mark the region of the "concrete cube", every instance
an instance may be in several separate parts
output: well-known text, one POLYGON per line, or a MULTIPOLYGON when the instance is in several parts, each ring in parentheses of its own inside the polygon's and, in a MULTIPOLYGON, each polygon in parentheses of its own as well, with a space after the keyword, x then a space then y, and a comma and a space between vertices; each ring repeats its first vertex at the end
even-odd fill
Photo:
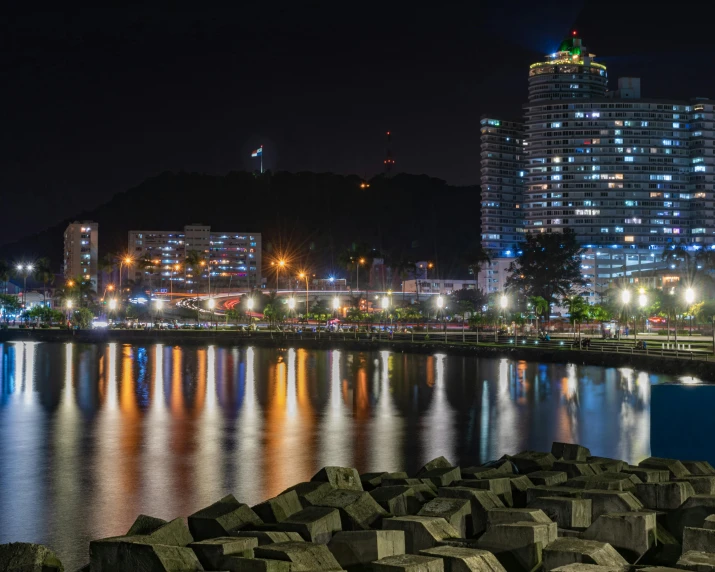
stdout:
POLYGON ((444 564, 442 559, 428 556, 411 554, 390 556, 372 563, 372 572, 444 572, 444 564))
POLYGON ((640 511, 644 508, 643 504, 630 492, 591 490, 584 490, 582 493, 582 498, 592 500, 592 522, 602 514, 636 511, 640 511))
POLYGON ((587 461, 587 458, 591 456, 589 449, 580 445, 560 442, 555 442, 552 444, 551 453, 557 460, 582 461, 587 461))
POLYGON ((625 461, 614 459, 601 457, 589 456, 586 461, 593 466, 598 466, 605 472, 620 472, 629 465, 625 461))
POLYGON ((532 522, 546 524, 551 524, 554 522, 543 511, 537 508, 498 508, 490 509, 487 513, 488 526, 500 524, 508 524, 516 522, 532 522))
POLYGON ((684 528, 682 548, 683 553, 690 551, 692 551, 715 553, 715 530, 702 528, 686 527, 684 528))
POLYGON ((534 484, 527 475, 521 475, 517 476, 512 476, 508 478, 511 486, 512 498, 514 507, 525 508, 527 503, 527 491, 535 486, 534 484))
POLYGON ((472 536, 473 532, 472 514, 470 501, 466 499, 437 497, 422 506, 420 510, 417 514, 420 516, 426 516, 439 517, 443 518, 458 530, 461 537, 472 536))
POLYGON ((589 499, 583 499, 564 497, 540 497, 529 503, 529 507, 541 509, 552 521, 556 522, 559 528, 570 529, 584 529, 591 525, 592 519, 592 501, 589 499))
POLYGON ((556 526, 552 523, 553 529, 547 524, 528 522, 517 522, 515 523, 490 526, 487 530, 479 539, 477 544, 479 548, 492 552, 506 569, 510 571, 518 571, 533 570, 542 562, 542 549, 556 539, 556 526))
POLYGON ((403 485, 401 486, 381 486, 369 492, 375 501, 387 512, 395 516, 404 516, 417 513, 423 504, 416 495, 413 487, 403 485))
POLYGON ((689 482, 693 488, 695 494, 700 494, 711 495, 715 494, 715 475, 700 475, 696 476, 685 477, 676 481, 681 482, 689 482))
POLYGON ((683 554, 677 563, 678 568, 695 571, 696 572, 715 572, 715 554, 711 553, 698 552, 690 551, 683 554))
POLYGON ((343 489, 337 489, 324 497, 316 506, 339 509, 343 530, 366 530, 379 527, 380 520, 389 515, 368 492, 343 489))
POLYGON ((439 490, 440 496, 446 498, 456 498, 469 500, 471 505, 473 534, 477 535, 480 534, 486 529, 487 521, 487 510, 494 508, 504 508, 502 501, 493 493, 489 491, 465 487, 444 487, 439 490))
POLYGON ((704 522, 703 523, 703 528, 710 530, 715 530, 715 514, 714 514, 705 518, 704 522))
POLYGON ((485 490, 491 491, 493 493, 500 499, 505 506, 513 506, 513 502, 511 482, 509 477, 491 477, 493 478, 488 478, 473 480, 465 480, 460 483, 461 486, 485 490))
POLYGON ((419 553, 422 555, 435 557, 443 559, 445 572, 507 572, 493 554, 487 551, 475 549, 451 546, 439 546, 434 548, 423 550, 419 553))
POLYGON ((388 474, 387 472, 372 472, 368 473, 360 474, 360 480, 362 484, 364 490, 369 491, 373 490, 381 485, 382 477, 388 474))
POLYGON ((554 486, 567 482, 568 476, 564 471, 537 471, 530 474, 528 476, 535 486, 554 486))
POLYGON ((188 517, 188 525, 194 540, 198 541, 231 535, 231 531, 236 531, 250 526, 263 524, 262 520, 249 506, 237 501, 233 495, 228 495, 212 505, 200 510, 188 517))
POLYGON ((704 476, 710 475, 715 476, 715 469, 709 462, 705 461, 682 461, 683 466, 693 475, 704 476))
POLYGON ((249 558, 237 556, 227 556, 222 561, 221 570, 228 572, 290 572, 292 566, 289 562, 277 560, 258 558, 249 558))
POLYGON ((258 539, 251 537, 223 537, 192 543, 188 547, 192 549, 205 570, 218 570, 223 569, 223 560, 229 556, 235 556, 247 558, 253 558, 253 549, 258 546, 258 539))
POLYGON ((94 572, 114 572, 118 570, 131 570, 182 571, 202 570, 203 568, 193 550, 185 547, 143 543, 141 535, 134 537, 119 537, 90 542, 90 569, 94 572))
POLYGON ((331 466, 325 466, 311 478, 311 482, 328 482, 334 487, 340 489, 357 490, 362 491, 363 489, 359 474, 356 469, 343 467, 331 466))
MULTIPOLYGON (((0 545, 0 570, 12 572, 63 572, 64 569, 62 563, 52 550, 42 545, 29 543, 10 543, 0 545)), ((104 568, 101 572, 108 569, 104 568)))
POLYGON ((593 468, 589 463, 580 461, 573 461, 557 460, 553 465, 552 471, 558 471, 565 472, 570 479, 575 477, 586 476, 592 476, 596 474, 593 468))
POLYGON ((303 541, 303 537, 298 532, 293 532, 270 530, 252 531, 254 530, 242 530, 232 534, 233 537, 244 538, 255 538, 259 546, 267 544, 271 544, 285 542, 294 542, 303 541))
POLYGON ((558 572, 623 572, 623 568, 612 566, 602 566, 593 564, 573 563, 553 569, 558 572))
POLYGON ((533 451, 524 451, 508 458, 517 468, 519 473, 526 474, 537 471, 551 470, 556 459, 553 454, 533 451))
POLYGON ((306 542, 286 542, 260 546, 254 549, 254 555, 259 558, 289 562, 291 572, 304 572, 320 570, 329 571, 343 570, 333 555, 325 545, 306 542))
POLYGON ((670 473, 668 470, 633 466, 629 466, 619 471, 628 474, 635 474, 643 483, 670 482, 670 473))
POLYGON ((599 490, 634 491, 636 484, 641 484, 642 482, 636 475, 630 474, 605 472, 596 475, 577 477, 568 480, 564 485, 575 488, 583 488, 599 490))
POLYGON ((143 542, 150 544, 160 544, 174 546, 186 546, 194 540, 184 519, 178 518, 168 522, 163 520, 144 515, 140 515, 130 528, 126 536, 144 536, 143 542))
POLYGON ((440 456, 428 462, 420 469, 418 471, 416 475, 417 477, 421 477, 425 473, 432 470, 437 469, 453 468, 455 466, 443 456, 440 456))
POLYGON ((291 491, 295 491, 299 498, 302 507, 314 506, 328 494, 336 489, 328 482, 314 481, 312 482, 302 482, 287 489, 280 494, 285 494, 291 491))
POLYGON ((513 466, 511 462, 507 460, 503 460, 492 465, 461 468, 462 477, 465 479, 472 479, 481 478, 496 477, 513 474, 513 466))
POLYGON ((613 513, 600 515, 583 534, 582 538, 586 540, 595 540, 608 543, 616 549, 629 562, 634 563, 651 548, 655 540, 656 516, 655 512, 627 512, 625 513, 613 513))
POLYGON ((327 544, 331 539, 333 534, 342 530, 340 513, 338 509, 327 507, 308 507, 292 515, 278 525, 279 530, 298 533, 306 541, 318 544, 327 544))
POLYGON ((638 466, 647 468, 651 468, 664 470, 668 470, 671 474, 671 478, 681 478, 692 475, 690 472, 679 460, 651 457, 640 462, 638 466))
POLYGON ((281 522, 293 514, 299 511, 303 508, 296 491, 292 490, 279 495, 252 507, 252 510, 266 523, 276 523, 281 522))
POLYGON ((424 480, 428 480, 438 487, 443 486, 448 486, 453 483, 460 481, 462 479, 461 472, 459 467, 451 467, 447 468, 437 468, 421 473, 420 478, 424 480))
POLYGON ((393 530, 374 530, 372 531, 346 531, 336 533, 328 544, 328 548, 342 567, 347 570, 360 566, 365 566, 376 560, 391 556, 405 554, 405 535, 403 531, 393 530))
POLYGON ((559 538, 543 549, 543 567, 545 572, 549 572, 554 569, 574 563, 593 564, 624 570, 628 567, 628 562, 609 544, 597 541, 574 538, 559 538))
POLYGON ((460 538, 459 531, 456 529, 443 518, 422 516, 407 516, 384 519, 382 523, 384 530, 402 530, 405 534, 405 543, 406 551, 411 554, 416 554, 421 550, 436 546, 439 541, 451 538, 460 538))
POLYGON ((576 488, 561 486, 536 486, 527 490, 527 506, 531 504, 534 499, 544 497, 569 497, 580 498, 584 490, 576 488))
POLYGON ((692 486, 689 482, 677 481, 663 483, 645 483, 636 485, 635 494, 640 500, 646 508, 657 510, 673 510, 679 508, 687 499, 695 494, 692 486))

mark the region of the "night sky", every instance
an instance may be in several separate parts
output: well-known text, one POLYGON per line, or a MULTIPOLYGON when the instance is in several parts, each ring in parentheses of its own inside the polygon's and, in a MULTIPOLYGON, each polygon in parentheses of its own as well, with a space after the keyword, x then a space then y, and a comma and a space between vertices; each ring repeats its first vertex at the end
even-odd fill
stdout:
POLYGON ((384 131, 392 130, 396 171, 428 174, 458 185, 478 183, 479 116, 487 112, 518 120, 526 96, 528 64, 555 47, 573 28, 609 68, 610 86, 614 89, 618 76, 640 76, 645 97, 715 96, 715 49, 705 3, 662 6, 651 2, 478 2, 294 2, 234 2, 224 10, 211 3, 193 3, 193 10, 164 12, 144 7, 119 11, 25 12, 21 5, 4 14, 0 39, 3 86, 0 181, 4 209, 0 243, 11 241, 107 201, 112 195, 164 170, 222 173, 253 168, 249 152, 261 143, 266 146, 266 166, 273 169, 329 171, 371 176, 380 171, 384 152, 384 131))

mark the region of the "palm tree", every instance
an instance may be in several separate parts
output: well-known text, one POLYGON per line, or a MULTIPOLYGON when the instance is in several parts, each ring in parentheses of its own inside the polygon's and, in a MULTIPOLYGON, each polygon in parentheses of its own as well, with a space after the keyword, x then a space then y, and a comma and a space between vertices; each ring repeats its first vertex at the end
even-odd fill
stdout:
POLYGON ((664 250, 661 259, 668 264, 677 267, 680 271, 681 264, 683 264, 685 268, 685 276, 688 283, 691 284, 695 276, 696 265, 691 264, 691 255, 683 245, 676 245, 671 248, 664 250))
POLYGON ((583 297, 577 294, 573 294, 565 299, 566 304, 569 310, 570 320, 574 325, 578 324, 578 338, 581 339, 581 323, 587 316, 588 307, 584 301, 583 297))
POLYGON ((6 260, 0 259, 0 280, 3 284, 4 288, 4 293, 7 293, 7 284, 9 280, 10 276, 10 266, 6 260))
POLYGON ((46 297, 47 283, 52 284, 54 281, 54 275, 51 269, 49 259, 43 257, 35 261, 33 277, 36 281, 43 283, 43 306, 46 306, 46 297))

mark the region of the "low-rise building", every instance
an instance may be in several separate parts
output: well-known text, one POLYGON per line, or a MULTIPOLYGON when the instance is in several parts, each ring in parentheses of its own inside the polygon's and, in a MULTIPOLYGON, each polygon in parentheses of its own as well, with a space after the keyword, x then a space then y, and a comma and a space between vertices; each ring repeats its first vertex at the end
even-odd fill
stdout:
POLYGON ((437 294, 448 295, 456 291, 463 289, 477 289, 477 281, 469 279, 434 279, 416 280, 413 279, 404 281, 404 293, 437 294))

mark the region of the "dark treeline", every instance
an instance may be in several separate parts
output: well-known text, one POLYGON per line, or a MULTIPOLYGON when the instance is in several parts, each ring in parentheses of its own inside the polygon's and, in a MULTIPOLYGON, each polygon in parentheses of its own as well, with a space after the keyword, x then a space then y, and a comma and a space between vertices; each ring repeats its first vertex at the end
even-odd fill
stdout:
POLYGON ((217 231, 262 232, 266 259, 274 252, 287 252, 298 259, 296 263, 309 266, 314 273, 341 272, 340 254, 353 244, 362 243, 394 257, 434 261, 439 277, 467 277, 467 264, 462 254, 479 241, 479 186, 454 187, 441 180, 422 175, 400 174, 388 179, 380 175, 363 186, 360 177, 308 172, 255 175, 247 172, 231 172, 224 176, 166 172, 147 180, 95 209, 83 212, 42 232, 0 247, 0 257, 10 261, 48 257, 54 270, 59 271, 62 261, 63 231, 71 220, 94 220, 100 224, 100 257, 127 250, 127 230, 178 230, 191 223, 208 224, 217 231))

